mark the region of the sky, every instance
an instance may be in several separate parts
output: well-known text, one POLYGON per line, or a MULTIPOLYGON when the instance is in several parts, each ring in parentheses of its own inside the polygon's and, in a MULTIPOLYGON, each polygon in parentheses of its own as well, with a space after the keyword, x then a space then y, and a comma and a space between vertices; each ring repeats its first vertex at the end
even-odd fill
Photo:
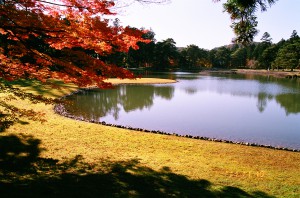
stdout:
MULTIPOLYGON (((141 5, 137 3, 125 8, 116 17, 120 19, 121 25, 125 26, 129 25, 138 28, 152 29, 155 34, 155 40, 160 41, 170 38, 174 39, 177 47, 185 47, 192 44, 196 45, 201 48, 207 49, 211 49, 225 45, 230 44, 235 35, 230 27, 231 21, 229 15, 223 11, 222 4, 224 0, 216 4, 211 0, 171 0, 171 2, 165 5, 149 4, 151 5, 141 5)), ((294 29, 300 34, 300 0, 279 0, 265 12, 257 11, 258 23, 258 28, 259 32, 254 41, 259 41, 264 32, 268 32, 273 40, 273 43, 277 43, 282 39, 289 39, 294 29)))

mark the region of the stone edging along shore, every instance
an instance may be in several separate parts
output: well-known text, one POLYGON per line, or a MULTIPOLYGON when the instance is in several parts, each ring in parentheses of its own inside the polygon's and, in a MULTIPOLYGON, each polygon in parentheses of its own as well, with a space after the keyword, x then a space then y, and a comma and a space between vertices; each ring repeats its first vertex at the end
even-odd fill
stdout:
MULTIPOLYGON (((136 131, 165 135, 170 135, 194 139, 205 140, 209 141, 226 143, 243 145, 248 146, 259 147, 268 148, 272 149, 289 151, 296 152, 300 152, 300 149, 294 149, 283 147, 274 147, 274 146, 258 144, 254 143, 242 142, 227 140, 213 138, 198 136, 186 135, 182 135, 175 133, 170 133, 158 130, 151 130, 140 128, 135 128, 130 126, 126 126, 114 124, 107 123, 103 121, 98 121, 93 119, 89 120, 90 119, 85 119, 79 116, 75 116, 68 112, 67 111, 62 103, 54 105, 54 112, 62 116, 76 120, 81 121, 109 126, 113 127, 126 129, 136 131)), ((63 99, 69 96, 77 93, 82 91, 82 89, 80 89, 76 91, 62 97, 61 99, 63 99)), ((123 83, 126 84, 137 84, 135 83, 123 83)), ((141 84, 149 84, 147 83, 138 83, 141 84)), ((124 84, 122 83, 115 83, 118 84, 124 84)), ((88 88, 86 89, 90 89, 92 88, 88 88)))

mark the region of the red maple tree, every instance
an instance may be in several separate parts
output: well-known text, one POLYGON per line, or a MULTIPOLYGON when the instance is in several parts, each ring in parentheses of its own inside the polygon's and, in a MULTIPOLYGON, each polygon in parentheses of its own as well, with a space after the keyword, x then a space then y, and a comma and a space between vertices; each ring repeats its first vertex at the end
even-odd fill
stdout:
MULTIPOLYGON (((81 87, 95 85, 101 88, 106 88, 112 85, 103 81, 109 77, 128 78, 134 78, 133 74, 119 66, 106 63, 99 58, 116 52, 126 52, 130 47, 137 48, 137 41, 148 42, 141 37, 145 32, 135 28, 123 27, 107 18, 115 14, 111 10, 114 6, 114 0, 0 0, 0 93, 9 93, 8 97, 12 96, 16 99, 28 99, 34 103, 38 102, 51 103, 56 101, 24 92, 7 84, 8 81, 23 79, 28 80, 32 79, 47 83, 51 83, 50 79, 57 79, 62 80, 66 83, 73 83, 81 87)), ((35 111, 31 109, 21 109, 6 103, 7 99, 0 98, 0 132, 3 131, 22 117, 26 117, 32 120, 44 121, 41 113, 35 111)))
POLYGON ((110 77, 129 78, 133 78, 132 73, 118 66, 105 63, 96 57, 109 54, 115 52, 126 52, 130 47, 137 48, 136 42, 140 41, 147 42, 141 37, 144 32, 133 28, 115 25, 106 17, 116 14, 110 11, 114 5, 114 1, 93 0, 4 0, 0 0, 0 77, 6 80, 27 79, 36 79, 44 82, 48 79, 60 79, 66 82, 71 82, 81 86, 96 85, 99 87, 105 87, 110 85, 102 81, 110 77), (90 54, 98 54, 94 57, 90 54))

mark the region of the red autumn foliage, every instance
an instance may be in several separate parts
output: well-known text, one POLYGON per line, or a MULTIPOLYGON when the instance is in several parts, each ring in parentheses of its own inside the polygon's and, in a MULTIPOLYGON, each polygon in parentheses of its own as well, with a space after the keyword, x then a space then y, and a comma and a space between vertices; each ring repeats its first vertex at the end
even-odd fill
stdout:
POLYGON ((123 27, 111 24, 107 17, 115 14, 110 11, 114 5, 114 1, 96 0, 89 0, 87 1, 79 0, 0 0, 0 78, 7 80, 26 79, 37 79, 44 82, 52 78, 74 83, 80 86, 96 85, 100 87, 110 86, 102 81, 109 77, 128 78, 133 78, 132 73, 122 68, 115 65, 107 64, 96 57, 110 54, 116 52, 124 52, 128 51, 130 47, 137 48, 137 41, 148 42, 140 37, 146 32, 128 27, 123 27), (92 56, 92 54, 97 54, 97 56, 92 56))

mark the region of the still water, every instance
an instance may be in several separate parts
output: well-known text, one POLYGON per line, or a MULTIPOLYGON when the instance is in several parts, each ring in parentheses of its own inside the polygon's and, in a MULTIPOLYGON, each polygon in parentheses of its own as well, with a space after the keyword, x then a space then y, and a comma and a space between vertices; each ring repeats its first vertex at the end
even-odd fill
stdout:
POLYGON ((104 90, 94 89, 81 92, 68 97, 73 103, 66 106, 67 110, 77 116, 113 124, 161 131, 186 135, 200 136, 234 141, 238 141, 298 149, 300 149, 300 79, 277 79, 269 77, 237 75, 237 74, 218 76, 205 76, 197 74, 183 73, 165 73, 158 77, 177 79, 178 83, 159 85, 121 85, 111 90, 104 90))

